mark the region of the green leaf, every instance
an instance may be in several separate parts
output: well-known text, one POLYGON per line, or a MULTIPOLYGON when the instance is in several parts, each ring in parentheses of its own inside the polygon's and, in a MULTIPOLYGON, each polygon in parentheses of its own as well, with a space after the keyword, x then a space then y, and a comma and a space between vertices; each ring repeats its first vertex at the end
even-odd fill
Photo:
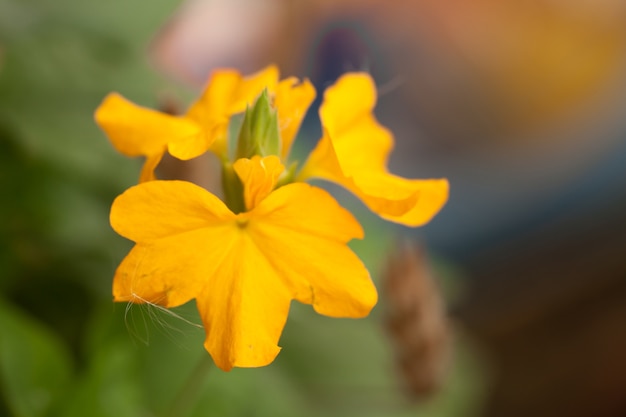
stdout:
POLYGON ((15 416, 23 416, 34 417, 46 415, 50 410, 64 395, 73 372, 73 365, 69 354, 66 348, 56 336, 43 326, 10 306, 5 301, 0 300, 0 376, 0 384, 2 385, 6 403, 15 416))
POLYGON ((132 346, 119 340, 114 340, 102 346, 92 357, 87 371, 77 381, 73 395, 67 399, 58 415, 65 417, 126 417, 148 415, 141 404, 143 400, 140 386, 137 380, 136 358, 133 351, 132 346))

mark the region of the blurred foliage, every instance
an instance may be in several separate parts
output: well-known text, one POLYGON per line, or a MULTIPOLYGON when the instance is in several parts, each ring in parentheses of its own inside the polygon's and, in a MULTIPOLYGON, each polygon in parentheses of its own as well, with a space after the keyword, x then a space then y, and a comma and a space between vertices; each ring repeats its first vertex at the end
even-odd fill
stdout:
MULTIPOLYGON (((0 416, 163 416, 199 360, 207 354, 202 348, 203 332, 193 305, 183 306, 172 315, 153 307, 112 304, 110 292, 112 272, 131 245, 109 229, 108 211, 113 198, 137 180, 140 161, 130 161, 115 152, 93 122, 93 111, 105 94, 116 89, 137 102, 154 107, 160 91, 171 90, 190 95, 160 77, 146 61, 145 50, 153 34, 177 5, 174 1, 111 0, 106 2, 70 0, 0 0, 0 191, 3 197, 0 206, 0 416)), ((417 407, 405 402, 395 383, 390 352, 376 314, 362 321, 334 320, 315 315, 310 308, 295 304, 281 343, 285 348, 273 365, 260 369, 239 369, 227 374, 214 368, 205 381, 197 384, 198 400, 188 408, 191 416, 342 416, 467 415, 476 407, 479 389, 475 359, 461 346, 450 382, 433 402, 417 407)), ((373 221, 369 239, 354 246, 374 272, 378 268, 390 235, 373 221)))

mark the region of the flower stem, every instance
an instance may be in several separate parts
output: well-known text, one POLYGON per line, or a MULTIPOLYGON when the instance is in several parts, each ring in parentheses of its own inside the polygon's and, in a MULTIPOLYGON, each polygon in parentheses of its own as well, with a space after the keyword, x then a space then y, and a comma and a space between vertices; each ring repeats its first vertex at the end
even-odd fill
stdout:
POLYGON ((202 357, 176 395, 170 407, 165 413, 165 417, 182 417, 186 416, 191 408, 196 402, 204 381, 213 365, 213 361, 210 355, 203 351, 202 357))
POLYGON ((244 196, 243 184, 234 170, 233 166, 230 162, 222 164, 222 182, 224 194, 224 202, 233 213, 237 214, 246 211, 244 196))

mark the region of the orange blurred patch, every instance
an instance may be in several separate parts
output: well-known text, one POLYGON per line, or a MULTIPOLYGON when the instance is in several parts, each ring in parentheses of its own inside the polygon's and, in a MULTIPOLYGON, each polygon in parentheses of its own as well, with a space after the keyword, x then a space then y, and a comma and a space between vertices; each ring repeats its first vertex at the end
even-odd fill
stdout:
MULTIPOLYGON (((521 134, 562 119, 583 103, 606 91, 623 69, 626 55, 626 5, 618 0, 544 0, 535 2, 484 0, 432 0, 387 2, 379 0, 245 0, 234 2, 220 0, 209 2, 190 0, 157 38, 153 52, 161 67, 178 77, 198 82, 214 67, 234 65, 245 70, 257 69, 269 62, 277 62, 284 72, 311 76, 310 71, 320 66, 317 48, 329 31, 356 22, 370 33, 383 55, 364 57, 363 61, 385 66, 385 72, 402 81, 402 93, 409 104, 432 128, 431 135, 454 138, 460 136, 484 139, 521 134)), ((331 42, 340 42, 341 36, 331 42)))

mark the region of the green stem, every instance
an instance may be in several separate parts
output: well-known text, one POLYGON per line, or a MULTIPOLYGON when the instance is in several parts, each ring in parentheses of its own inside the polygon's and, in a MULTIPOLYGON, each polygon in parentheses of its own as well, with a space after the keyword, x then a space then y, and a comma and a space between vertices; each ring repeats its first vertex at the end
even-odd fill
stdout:
POLYGON ((166 417, 181 417, 186 416, 193 405, 195 404, 209 370, 213 367, 213 361, 210 355, 203 351, 200 361, 194 368, 174 399, 170 407, 165 414, 166 417))
POLYGON ((222 182, 224 194, 224 201, 230 210, 236 214, 246 211, 244 196, 243 184, 242 183, 230 162, 222 163, 222 182))

